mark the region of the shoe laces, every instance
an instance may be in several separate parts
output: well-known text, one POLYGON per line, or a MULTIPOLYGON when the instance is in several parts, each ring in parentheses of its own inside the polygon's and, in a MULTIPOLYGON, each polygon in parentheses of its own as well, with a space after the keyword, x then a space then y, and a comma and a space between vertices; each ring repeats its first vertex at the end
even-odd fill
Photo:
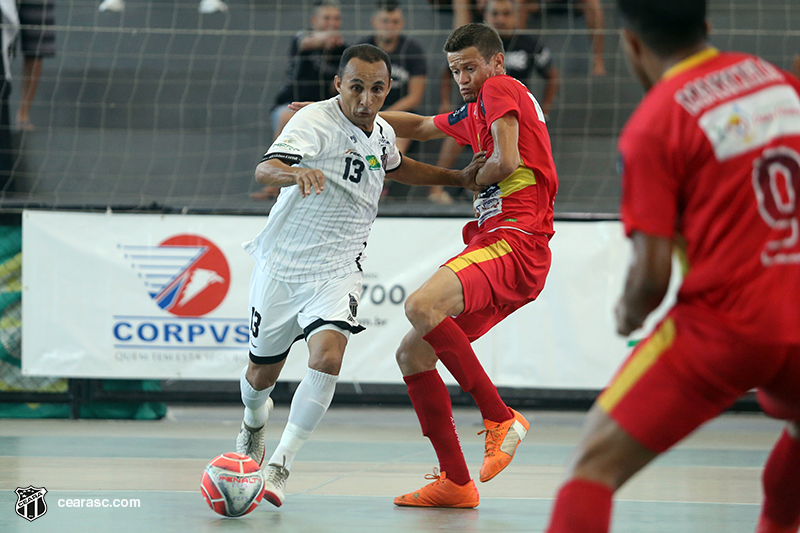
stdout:
POLYGON ((495 452, 500 444, 500 439, 502 435, 502 431, 498 428, 488 428, 478 432, 478 435, 487 434, 485 442, 485 456, 494 456, 495 452))
POLYGON ((282 487, 289 475, 289 471, 285 468, 286 460, 284 455, 282 465, 278 465, 277 463, 271 463, 268 465, 266 481, 282 488, 282 487))
POLYGON ((441 475, 438 468, 433 467, 433 472, 425 475, 424 478, 427 480, 432 480, 434 481, 428 485, 430 485, 446 480, 446 473, 441 471, 441 475))
POLYGON ((252 428, 243 423, 243 442, 248 451, 259 447, 259 433, 262 428, 252 428))

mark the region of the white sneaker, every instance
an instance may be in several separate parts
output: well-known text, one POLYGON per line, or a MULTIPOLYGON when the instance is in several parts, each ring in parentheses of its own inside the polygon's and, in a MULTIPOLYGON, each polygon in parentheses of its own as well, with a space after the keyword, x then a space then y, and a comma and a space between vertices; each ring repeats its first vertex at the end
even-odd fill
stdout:
POLYGON ((103 1, 98 8, 100 12, 106 11, 119 12, 123 12, 125 8, 125 4, 124 0, 103 0, 103 1))
MULTIPOLYGON (((261 466, 265 457, 265 436, 266 420, 265 424, 258 428, 252 428, 243 422, 236 442, 236 451, 241 454, 248 455, 261 466)), ((269 397, 266 402, 267 410, 267 421, 273 406, 273 400, 269 397)))
POLYGON ((285 494, 284 492, 286 481, 290 473, 285 467, 285 457, 283 465, 272 463, 268 465, 265 472, 264 499, 268 501, 277 507, 281 506, 285 499, 285 494))
POLYGON ((228 8, 227 4, 221 0, 202 0, 198 7, 198 11, 202 14, 209 14, 217 12, 227 12, 228 8))

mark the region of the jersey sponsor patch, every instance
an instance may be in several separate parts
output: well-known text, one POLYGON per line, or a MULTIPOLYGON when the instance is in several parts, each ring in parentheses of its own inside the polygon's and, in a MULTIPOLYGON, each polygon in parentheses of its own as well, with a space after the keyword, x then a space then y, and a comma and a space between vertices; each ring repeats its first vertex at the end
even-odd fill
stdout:
POLYGON ((481 225, 488 219, 501 213, 502 211, 502 201, 500 188, 496 183, 480 193, 474 202, 474 208, 478 216, 478 224, 481 225))
POLYGON ((451 113, 448 117, 448 121, 451 126, 456 124, 462 120, 468 117, 468 105, 464 104, 458 109, 451 113))
POLYGON ((790 85, 779 85, 767 88, 745 97, 736 99, 716 107, 703 114, 698 122, 712 146, 717 160, 721 162, 755 149, 765 146, 777 138, 800 134, 800 98, 790 85))
POLYGON ((371 171, 372 170, 380 170, 381 166, 379 161, 377 157, 373 155, 369 155, 365 157, 371 171))

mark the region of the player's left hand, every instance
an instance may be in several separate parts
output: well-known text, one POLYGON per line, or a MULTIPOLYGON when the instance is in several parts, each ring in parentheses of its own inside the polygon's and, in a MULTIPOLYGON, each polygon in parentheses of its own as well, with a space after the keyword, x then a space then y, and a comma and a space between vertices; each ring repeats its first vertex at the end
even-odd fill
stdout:
POLYGON ((475 181, 478 171, 486 164, 486 151, 479 151, 474 154, 470 164, 458 173, 458 185, 473 191, 478 191, 482 189, 475 181))
POLYGON ((631 318, 629 314, 626 306, 623 300, 620 300, 616 305, 614 311, 617 329, 617 333, 622 336, 627 336, 634 331, 642 326, 641 322, 631 318))

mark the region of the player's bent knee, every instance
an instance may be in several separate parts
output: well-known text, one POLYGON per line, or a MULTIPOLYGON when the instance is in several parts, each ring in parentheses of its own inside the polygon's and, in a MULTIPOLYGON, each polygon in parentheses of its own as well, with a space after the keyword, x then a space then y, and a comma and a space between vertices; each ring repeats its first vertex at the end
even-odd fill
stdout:
POLYGON ((396 361, 403 375, 406 376, 415 374, 426 371, 435 369, 437 360, 436 356, 431 347, 419 337, 419 335, 413 330, 403 338, 395 354, 396 361))
POLYGON ((405 315, 414 327, 418 330, 428 324, 431 320, 433 308, 432 302, 418 289, 408 297, 404 305, 405 315))
POLYGON ((248 367, 246 374, 246 379, 255 390, 263 390, 275 384, 279 376, 283 364, 272 364, 268 365, 257 364, 250 361, 248 367))
POLYGON ((626 481, 658 455, 643 446, 628 435, 625 431, 609 418, 604 415, 596 417, 595 424, 584 438, 577 451, 572 463, 570 470, 571 475, 603 483, 615 489, 620 488, 626 481))
POLYGON ((343 359, 343 351, 331 347, 330 349, 316 350, 310 355, 309 362, 309 368, 328 374, 335 375, 339 375, 343 359))

